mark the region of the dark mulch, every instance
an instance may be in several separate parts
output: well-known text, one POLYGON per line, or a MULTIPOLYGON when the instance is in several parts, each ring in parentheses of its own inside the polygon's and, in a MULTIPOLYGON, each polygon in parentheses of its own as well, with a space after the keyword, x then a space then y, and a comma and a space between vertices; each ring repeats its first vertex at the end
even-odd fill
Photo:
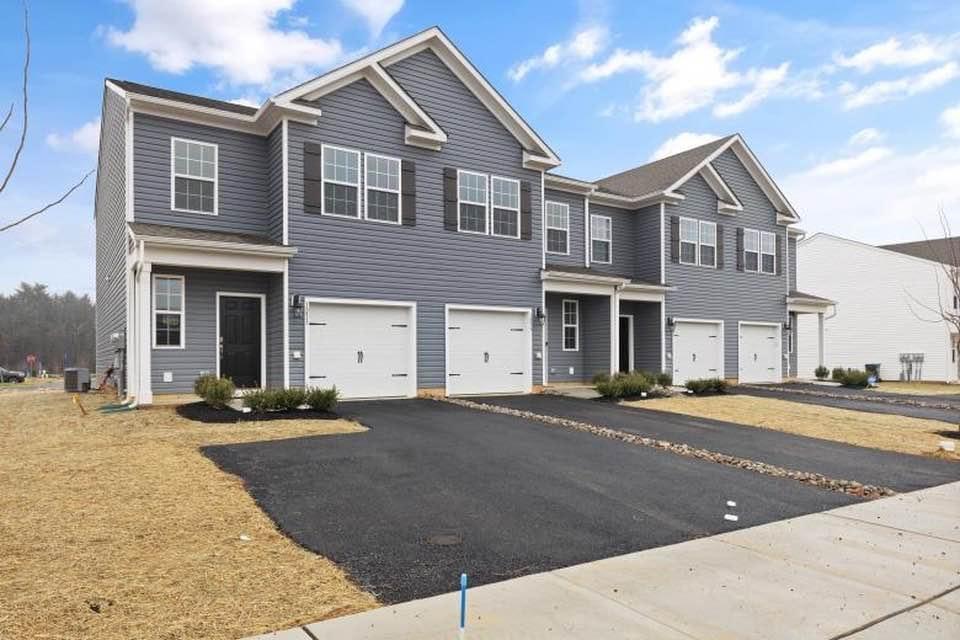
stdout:
POLYGON ((311 409, 279 412, 254 412, 244 413, 230 408, 220 409, 213 408, 203 402, 196 402, 177 406, 176 411, 180 416, 189 420, 205 423, 218 424, 228 424, 246 422, 280 420, 299 420, 303 419, 332 420, 340 418, 338 414, 333 412, 317 411, 311 409))

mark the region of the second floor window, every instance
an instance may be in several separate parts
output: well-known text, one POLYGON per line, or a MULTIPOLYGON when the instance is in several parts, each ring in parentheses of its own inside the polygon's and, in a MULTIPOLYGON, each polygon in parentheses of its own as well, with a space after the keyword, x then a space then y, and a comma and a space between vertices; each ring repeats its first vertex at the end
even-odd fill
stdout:
POLYGON ((493 176, 491 180, 492 228, 492 235, 515 238, 520 238, 520 181, 493 176))
POLYGON ((323 150, 323 214, 334 215, 359 218, 360 160, 360 153, 356 151, 324 145, 323 150))
POLYGON ((546 215, 546 253, 569 255, 569 204, 546 201, 545 205, 546 215))
POLYGON ((208 214, 216 215, 217 211, 217 165, 218 147, 212 144, 176 138, 172 138, 171 144, 172 148, 171 160, 172 164, 172 210, 208 214))
POLYGON ((367 219, 400 224, 400 159, 366 153, 365 157, 366 175, 366 189, 365 198, 367 219))
POLYGON ((487 234, 487 175, 460 170, 458 174, 458 230, 463 232, 487 234))
POLYGON ((608 264, 612 262, 612 220, 609 216, 591 215, 590 225, 591 245, 591 261, 598 263, 606 263, 608 264))
POLYGON ((680 234, 680 246, 679 263, 684 264, 717 267, 717 227, 716 223, 688 218, 680 218, 679 224, 680 234))
POLYGON ((776 274, 776 237, 774 233, 768 232, 762 232, 752 229, 744 229, 744 267, 746 271, 770 274, 776 274))

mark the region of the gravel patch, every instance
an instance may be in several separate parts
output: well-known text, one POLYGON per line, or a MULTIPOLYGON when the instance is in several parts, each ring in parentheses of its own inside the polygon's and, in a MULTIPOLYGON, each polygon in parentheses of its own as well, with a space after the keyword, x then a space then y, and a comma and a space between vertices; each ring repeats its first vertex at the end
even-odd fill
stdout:
POLYGON ((866 392, 818 385, 798 383, 791 384, 767 385, 739 384, 736 388, 754 389, 764 391, 772 390, 802 395, 851 400, 858 400, 890 404, 915 406, 927 408, 960 410, 960 400, 947 399, 934 396, 911 396, 907 394, 897 394, 882 392, 866 392))
POLYGON ((790 479, 820 488, 853 496, 871 499, 896 495, 892 488, 862 483, 851 480, 830 478, 822 474, 789 469, 779 466, 660 439, 652 438, 566 418, 542 415, 532 412, 457 398, 438 398, 438 400, 462 407, 539 421, 546 424, 589 433, 596 436, 620 441, 629 444, 664 450, 681 456, 703 460, 775 477, 790 479))

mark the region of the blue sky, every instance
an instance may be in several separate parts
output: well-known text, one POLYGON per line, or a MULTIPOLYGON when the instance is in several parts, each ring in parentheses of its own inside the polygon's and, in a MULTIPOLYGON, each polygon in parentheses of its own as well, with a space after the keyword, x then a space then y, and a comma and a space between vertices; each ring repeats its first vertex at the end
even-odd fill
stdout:
MULTIPOLYGON (((118 0, 98 2, 31 2, 33 49, 28 143, 14 180, 0 196, 0 225, 50 200, 94 165, 103 77, 111 76, 218 98, 256 103, 280 90, 342 62, 434 24, 439 25, 565 160, 560 173, 588 179, 601 177, 730 132, 740 132, 802 214, 807 232, 825 231, 875 243, 915 239, 937 231, 937 208, 942 205, 960 230, 960 2, 806 2, 802 3, 613 1, 473 4, 387 0, 118 0)), ((22 279, 46 283, 54 290, 94 294, 93 180, 62 206, 0 236, 0 292, 11 292, 22 279)), ((18 99, 23 44, 19 3, 5 2, 0 9, 0 105, 18 99)), ((18 115, 0 136, 0 166, 7 166, 21 122, 18 115)))

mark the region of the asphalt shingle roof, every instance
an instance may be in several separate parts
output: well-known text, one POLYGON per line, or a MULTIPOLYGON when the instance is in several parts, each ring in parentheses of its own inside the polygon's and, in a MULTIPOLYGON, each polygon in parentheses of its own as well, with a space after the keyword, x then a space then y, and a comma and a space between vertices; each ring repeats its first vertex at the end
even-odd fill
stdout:
POLYGON ((129 92, 151 96, 164 99, 177 101, 231 112, 246 115, 252 115, 257 112, 257 108, 175 91, 123 80, 107 78, 108 81, 129 92))
POLYGON ((960 236, 952 237, 885 245, 880 245, 881 248, 932 261, 960 266, 960 236))
POLYGON ((128 226, 136 235, 206 241, 222 242, 253 245, 274 246, 283 246, 266 236, 251 234, 211 231, 178 226, 136 222, 129 222, 128 226))

